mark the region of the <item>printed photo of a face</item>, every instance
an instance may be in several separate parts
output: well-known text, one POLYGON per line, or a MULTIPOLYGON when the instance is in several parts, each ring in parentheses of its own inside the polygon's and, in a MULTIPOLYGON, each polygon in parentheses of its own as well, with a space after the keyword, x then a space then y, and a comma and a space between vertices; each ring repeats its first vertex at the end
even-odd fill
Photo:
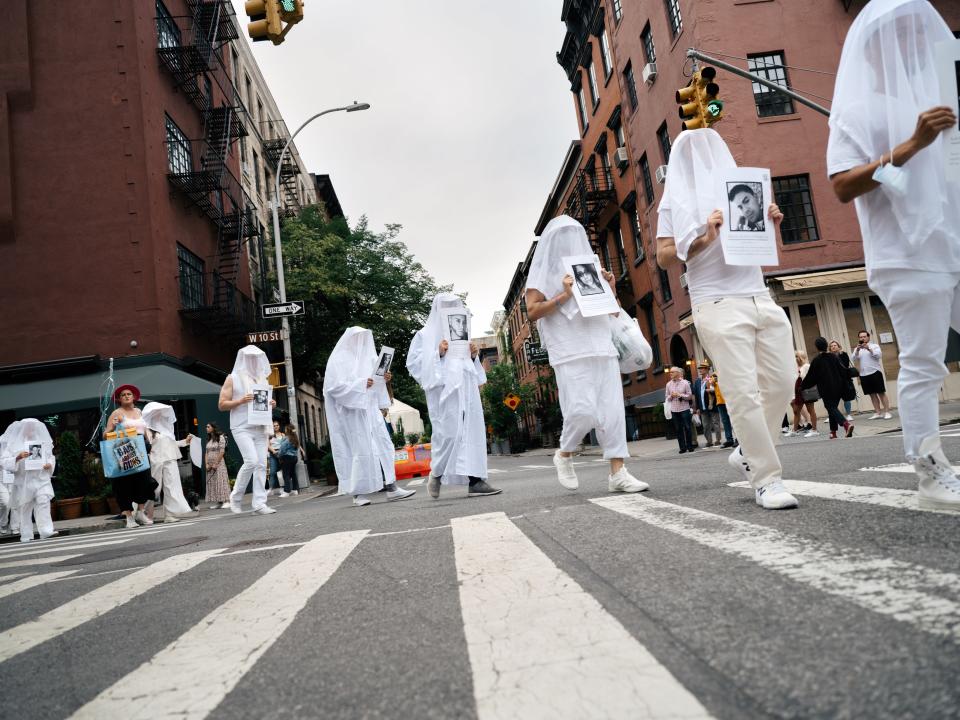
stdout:
POLYGON ((384 376, 387 371, 388 371, 392 361, 392 354, 388 353, 384 353, 382 356, 376 372, 377 376, 384 376))
POLYGON ((763 208, 764 206, 762 190, 762 184, 756 183, 736 182, 738 183, 727 183, 729 206, 729 227, 731 231, 746 232, 763 232, 765 228, 763 208))
MULTIPOLYGON (((960 61, 955 61, 955 69, 956 87, 958 98, 958 107, 960 107, 960 61)), ((960 118, 958 118, 958 126, 960 126, 960 118)))
POLYGON ((255 389, 253 392, 253 405, 255 410, 260 411, 265 411, 269 409, 268 404, 269 406, 268 396, 269 394, 267 390, 259 390, 255 389))
POLYGON ((579 290, 582 296, 602 294, 604 291, 600 278, 593 264, 577 264, 573 266, 573 274, 579 290))
POLYGON ((448 317, 448 325, 451 341, 468 340, 467 314, 450 314, 448 317))
POLYGON ((41 444, 29 444, 28 447, 29 459, 41 459, 42 455, 42 448, 41 444))

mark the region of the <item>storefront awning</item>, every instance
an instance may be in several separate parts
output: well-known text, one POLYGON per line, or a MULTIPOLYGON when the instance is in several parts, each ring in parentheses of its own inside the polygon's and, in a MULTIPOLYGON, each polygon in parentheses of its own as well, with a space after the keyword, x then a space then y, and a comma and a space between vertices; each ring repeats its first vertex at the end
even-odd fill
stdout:
POLYGON ((773 280, 780 282, 784 291, 799 291, 818 288, 851 285, 866 284, 866 276, 865 267, 857 267, 792 275, 773 276, 773 280))

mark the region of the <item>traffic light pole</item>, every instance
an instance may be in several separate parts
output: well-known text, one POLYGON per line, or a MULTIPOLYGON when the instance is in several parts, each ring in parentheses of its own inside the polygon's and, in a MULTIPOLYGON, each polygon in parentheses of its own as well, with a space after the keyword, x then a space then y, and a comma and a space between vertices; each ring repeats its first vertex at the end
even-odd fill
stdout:
POLYGON ((824 115, 829 116, 831 112, 826 108, 810 100, 795 92, 767 79, 705 54, 691 47, 687 52, 688 57, 705 62, 752 81, 783 94, 807 106, 824 115))

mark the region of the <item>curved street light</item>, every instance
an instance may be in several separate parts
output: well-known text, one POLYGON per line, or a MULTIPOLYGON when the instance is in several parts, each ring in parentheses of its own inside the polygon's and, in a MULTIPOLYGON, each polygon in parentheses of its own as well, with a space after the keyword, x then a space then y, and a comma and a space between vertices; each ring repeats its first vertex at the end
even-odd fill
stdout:
MULTIPOLYGON (((300 125, 284 145, 275 170, 275 192, 272 204, 272 217, 274 233, 278 286, 281 303, 287 303, 279 218, 281 169, 287 152, 295 137, 311 122, 324 115, 338 111, 353 112, 370 109, 370 104, 355 102, 351 105, 329 109, 313 115, 300 125)), ((298 411, 295 396, 295 388, 290 337, 290 325, 288 317, 284 316, 282 320, 282 336, 287 386, 288 410, 291 425, 299 432, 298 411)))

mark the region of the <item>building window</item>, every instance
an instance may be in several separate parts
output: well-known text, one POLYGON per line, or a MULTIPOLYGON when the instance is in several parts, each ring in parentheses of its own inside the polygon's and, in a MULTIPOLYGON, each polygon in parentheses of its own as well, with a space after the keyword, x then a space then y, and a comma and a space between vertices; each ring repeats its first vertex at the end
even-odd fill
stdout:
POLYGON ((202 307, 204 303, 204 263, 202 259, 182 246, 177 244, 178 268, 181 304, 184 309, 192 309, 202 307))
POLYGON ((639 162, 640 164, 644 193, 647 205, 653 204, 654 198, 654 191, 648 158, 645 152, 641 157, 639 162))
MULTIPOLYGON (((768 53, 748 55, 748 70, 765 79, 785 88, 789 87, 783 52, 768 52, 768 53)), ((795 110, 791 98, 766 86, 752 82, 753 91, 758 117, 766 117, 793 114, 795 110)))
POLYGON ((820 240, 819 236, 809 183, 809 175, 797 175, 777 178, 773 178, 773 190, 776 201, 784 215, 780 228, 782 240, 785 245, 820 240))
POLYGON ((615 221, 609 228, 609 232, 614 241, 614 245, 617 253, 617 257, 619 264, 617 275, 620 279, 628 273, 628 267, 626 255, 621 232, 618 222, 615 221))
POLYGON ((664 122, 657 131, 658 141, 661 149, 665 164, 669 164, 671 147, 671 143, 666 122, 664 122))
POLYGON ((158 48, 172 48, 179 47, 182 43, 180 30, 173 18, 161 0, 157 0, 156 5, 156 23, 158 38, 158 48))
POLYGON ((602 61, 603 61, 604 75, 605 79, 609 78, 613 68, 612 58, 607 31, 604 27, 600 34, 600 41, 602 61))
POLYGON ((577 87, 575 91, 582 130, 581 131, 582 134, 586 132, 588 125, 588 120, 587 109, 582 84, 577 87))
POLYGON ((192 159, 190 142, 182 131, 169 116, 165 116, 166 128, 166 137, 168 156, 168 167, 170 172, 174 174, 187 174, 192 172, 192 159))
POLYGON ((592 103, 592 106, 595 111, 599 103, 599 92, 595 69, 595 63, 591 60, 588 70, 589 83, 592 103))
POLYGON ((642 43, 645 59, 647 63, 656 63, 656 55, 652 32, 649 21, 641 34, 642 43))
POLYGON ((665 303, 672 301, 672 294, 668 272, 658 266, 658 272, 662 298, 662 302, 665 303))
POLYGON ((631 192, 623 203, 622 207, 627 215, 632 239, 636 257, 635 262, 641 261, 644 257, 644 251, 639 216, 637 206, 637 197, 636 192, 631 192))
POLYGON ((252 151, 253 165, 253 171, 255 183, 255 188, 258 195, 262 195, 259 157, 256 151, 252 151))
POLYGON ((649 340, 653 354, 652 368, 658 369, 663 366, 660 350, 659 338, 654 318, 653 309, 652 304, 644 304, 643 310, 649 330, 649 340))
POLYGON ((632 111, 638 110, 638 98, 635 77, 632 67, 632 63, 628 61, 623 71, 624 78, 627 86, 632 111))
POLYGON ((665 0, 666 12, 672 36, 674 39, 682 32, 682 19, 679 4, 679 0, 665 0))
POLYGON ((618 24, 622 17, 622 0, 613 0, 612 6, 614 18, 618 24))

